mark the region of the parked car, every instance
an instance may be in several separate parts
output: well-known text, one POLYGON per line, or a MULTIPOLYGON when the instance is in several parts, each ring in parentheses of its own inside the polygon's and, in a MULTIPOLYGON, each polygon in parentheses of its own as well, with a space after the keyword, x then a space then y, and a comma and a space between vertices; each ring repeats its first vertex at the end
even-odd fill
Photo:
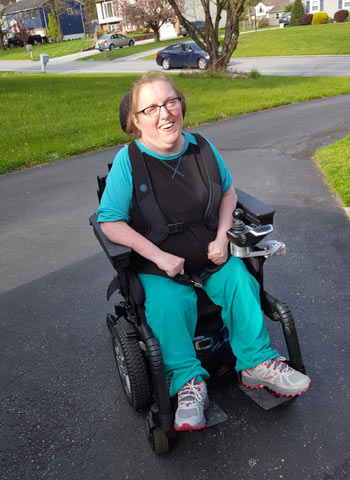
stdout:
POLYGON ((121 48, 125 46, 132 46, 135 44, 135 40, 133 38, 124 36, 125 35, 114 33, 116 34, 108 34, 104 35, 98 39, 95 45, 95 49, 98 49, 101 53, 105 49, 113 50, 118 47, 121 48))
MULTIPOLYGON (((7 46, 7 48, 12 48, 18 46, 24 46, 24 42, 22 39, 15 35, 10 35, 5 41, 5 46, 7 46)), ((43 37, 39 34, 34 34, 29 36, 28 40, 28 44, 34 45, 38 45, 42 43, 46 43, 48 42, 48 38, 47 37, 43 37)))
POLYGON ((280 27, 282 27, 289 26, 290 22, 291 12, 287 12, 289 13, 285 13, 279 20, 280 27))
MULTIPOLYGON (((195 28, 196 32, 197 33, 201 32, 205 30, 205 22, 203 21, 195 21, 190 23, 195 28)), ((185 27, 181 25, 180 28, 179 35, 183 36, 187 36, 188 34, 188 33, 185 27)))
POLYGON ((157 52, 156 61, 158 65, 162 66, 165 70, 169 70, 171 68, 181 68, 185 67, 198 68, 202 70, 206 69, 210 63, 210 58, 208 54, 198 46, 195 42, 191 41, 192 42, 184 42, 172 44, 157 52))

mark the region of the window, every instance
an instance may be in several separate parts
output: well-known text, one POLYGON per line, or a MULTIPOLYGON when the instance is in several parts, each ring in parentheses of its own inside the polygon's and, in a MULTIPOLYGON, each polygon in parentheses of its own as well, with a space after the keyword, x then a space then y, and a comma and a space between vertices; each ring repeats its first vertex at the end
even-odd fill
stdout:
POLYGON ((71 8, 67 8, 67 15, 73 15, 73 9, 71 8))
POLYGON ((105 18, 109 17, 113 17, 117 15, 116 11, 115 11, 113 6, 113 2, 107 2, 103 4, 102 5, 103 8, 102 8, 104 15, 105 18))
POLYGON ((19 21, 22 22, 23 22, 24 18, 24 13, 23 12, 19 12, 18 17, 19 15, 19 21))
POLYGON ((344 1, 344 3, 343 8, 347 8, 345 7, 349 8, 350 6, 350 1, 344 1))
POLYGON ((319 10, 319 1, 317 0, 316 1, 312 1, 311 7, 311 11, 314 12, 319 10))
POLYGON ((34 10, 30 11, 30 17, 33 19, 37 18, 36 17, 36 12, 37 11, 34 10))

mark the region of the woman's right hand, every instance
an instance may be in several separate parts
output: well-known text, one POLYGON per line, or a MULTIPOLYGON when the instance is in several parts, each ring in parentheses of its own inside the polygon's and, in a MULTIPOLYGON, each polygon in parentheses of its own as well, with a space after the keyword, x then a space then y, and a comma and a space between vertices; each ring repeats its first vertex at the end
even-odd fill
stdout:
POLYGON ((174 277, 178 274, 183 275, 184 273, 184 265, 185 259, 165 252, 162 252, 159 257, 156 263, 159 269, 163 270, 170 277, 174 277))

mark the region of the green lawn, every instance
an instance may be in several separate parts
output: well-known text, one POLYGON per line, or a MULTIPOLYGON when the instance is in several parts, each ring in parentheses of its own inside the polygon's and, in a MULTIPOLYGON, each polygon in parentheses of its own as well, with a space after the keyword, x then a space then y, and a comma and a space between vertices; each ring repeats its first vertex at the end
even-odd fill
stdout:
MULTIPOLYGON (((113 60, 135 54, 155 49, 160 49, 166 46, 177 42, 177 39, 171 39, 158 42, 151 42, 140 45, 136 44, 132 47, 125 47, 121 49, 116 49, 111 51, 107 51, 107 60, 113 60)), ((104 61, 104 53, 99 53, 90 56, 84 57, 79 59, 79 61, 104 61)), ((183 41, 183 37, 179 37, 180 40, 183 41)))
MULTIPOLYGON (((49 54, 50 58, 58 57, 80 52, 80 50, 87 48, 93 45, 94 41, 91 37, 87 39, 78 39, 54 44, 54 43, 38 45, 39 46, 33 46, 34 61, 40 60, 40 54, 49 54)), ((1 51, 0 52, 0 60, 31 60, 30 54, 25 47, 18 47, 1 51)))
POLYGON ((233 56, 243 57, 260 56, 279 56, 302 55, 344 55, 350 54, 350 23, 339 23, 337 24, 314 25, 297 27, 290 27, 268 31, 263 31, 241 35, 239 38, 239 45, 233 56))
MULTIPOLYGON (((333 55, 337 54, 341 55, 350 54, 350 23, 339 23, 322 25, 295 27, 290 27, 279 29, 259 31, 245 34, 239 36, 239 44, 232 57, 284 56, 299 55, 333 55)), ((148 60, 155 59, 155 55, 150 55, 143 58, 148 60)))
MULTIPOLYGON (((50 162, 85 152, 95 150, 125 142, 127 138, 120 128, 117 113, 120 100, 130 86, 140 75, 132 74, 120 75, 110 74, 88 75, 64 75, 0 73, 0 102, 2 109, 7 114, 0 116, 0 143, 1 147, 0 174, 23 168, 50 162)), ((301 102, 317 98, 350 93, 349 77, 294 77, 226 78, 200 75, 194 76, 183 74, 174 75, 175 83, 187 98, 188 110, 185 121, 185 126, 192 126, 296 102, 301 102)))
POLYGON ((350 135, 330 146, 322 148, 316 151, 315 155, 316 159, 324 173, 328 184, 337 192, 345 206, 350 207, 350 135))

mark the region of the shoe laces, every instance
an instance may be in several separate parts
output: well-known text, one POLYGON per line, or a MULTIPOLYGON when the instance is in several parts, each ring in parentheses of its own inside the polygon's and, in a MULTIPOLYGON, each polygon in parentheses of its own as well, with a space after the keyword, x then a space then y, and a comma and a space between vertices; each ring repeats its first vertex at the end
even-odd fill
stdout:
POLYGON ((287 359, 284 357, 276 357, 278 358, 271 359, 265 362, 264 362, 268 368, 272 367, 274 370, 278 370, 282 373, 288 373, 292 372, 292 369, 287 363, 283 362, 287 359))
POLYGON ((184 387, 181 388, 178 392, 178 405, 189 407, 193 406, 199 402, 203 401, 204 398, 196 378, 193 378, 191 381, 186 383, 184 387))

